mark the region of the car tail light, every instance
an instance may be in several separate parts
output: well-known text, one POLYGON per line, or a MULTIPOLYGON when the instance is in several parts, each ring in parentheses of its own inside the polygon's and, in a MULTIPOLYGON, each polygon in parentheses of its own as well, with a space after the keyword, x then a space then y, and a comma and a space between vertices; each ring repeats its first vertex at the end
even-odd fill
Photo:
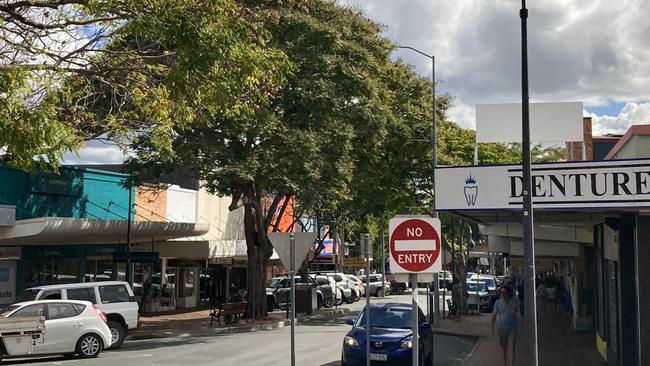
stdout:
POLYGON ((104 313, 95 305, 93 305, 93 311, 106 323, 107 323, 107 319, 104 313))

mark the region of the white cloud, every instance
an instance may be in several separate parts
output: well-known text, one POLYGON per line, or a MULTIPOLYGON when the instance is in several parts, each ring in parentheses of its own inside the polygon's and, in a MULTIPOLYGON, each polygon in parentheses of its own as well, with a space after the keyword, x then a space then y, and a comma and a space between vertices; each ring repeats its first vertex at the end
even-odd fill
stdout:
POLYGON ((650 124, 650 103, 627 103, 618 115, 614 116, 604 115, 600 116, 592 113, 586 113, 587 115, 592 117, 593 135, 595 136, 609 134, 624 134, 628 129, 630 125, 639 124, 650 124))
POLYGON ((115 164, 122 163, 127 157, 120 148, 112 144, 107 144, 96 140, 88 142, 85 148, 81 149, 78 154, 73 153, 69 153, 64 157, 63 164, 71 165, 78 164, 115 164))
MULTIPOLYGON (((531 101, 542 102, 567 101, 583 101, 587 107, 605 104, 607 100, 622 103, 637 103, 650 100, 650 43, 646 40, 650 30, 650 2, 642 0, 546 0, 529 2, 528 32, 530 91, 531 101)), ((342 4, 360 7, 368 17, 386 26, 385 35, 396 43, 412 46, 436 56, 436 79, 444 81, 439 90, 456 96, 456 108, 449 113, 460 125, 474 127, 474 113, 469 113, 477 103, 521 102, 520 20, 519 16, 520 0, 499 0, 489 1, 467 0, 448 1, 338 0, 342 4)), ((407 50, 399 50, 393 54, 416 66, 419 73, 431 75, 429 60, 407 50)))

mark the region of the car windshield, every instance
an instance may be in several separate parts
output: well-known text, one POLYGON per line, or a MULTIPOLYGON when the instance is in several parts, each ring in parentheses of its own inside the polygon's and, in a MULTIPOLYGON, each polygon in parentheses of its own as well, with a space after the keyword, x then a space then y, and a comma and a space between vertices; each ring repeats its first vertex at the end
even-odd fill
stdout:
POLYGON ((496 284, 493 278, 487 278, 483 279, 482 277, 481 282, 484 282, 487 286, 489 288, 496 288, 496 284))
POLYGON ((477 282, 468 282, 467 284, 467 288, 468 292, 477 291, 486 291, 486 286, 485 282, 484 282, 480 281, 482 282, 478 282, 478 289, 477 286, 477 282))
MULTIPOLYGON (((411 309, 399 308, 371 308, 370 315, 371 328, 404 328, 406 329, 411 328, 411 309)), ((366 323, 366 311, 364 310, 357 321, 356 326, 361 327, 365 327, 366 323)))
POLYGON ((0 317, 5 317, 14 310, 21 306, 16 305, 12 305, 5 308, 1 308, 0 311, 0 317))
POLYGON ((277 286, 281 279, 279 278, 271 278, 267 283, 267 287, 273 288, 277 287, 277 286))

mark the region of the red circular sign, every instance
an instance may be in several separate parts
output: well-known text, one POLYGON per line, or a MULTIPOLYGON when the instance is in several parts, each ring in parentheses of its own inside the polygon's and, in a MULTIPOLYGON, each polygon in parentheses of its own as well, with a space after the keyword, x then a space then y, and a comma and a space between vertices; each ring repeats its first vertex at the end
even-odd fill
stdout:
POLYGON ((410 272, 420 272, 432 266, 439 257, 441 245, 439 234, 433 226, 425 221, 417 219, 409 219, 399 224, 392 232, 389 245, 391 255, 394 261, 401 267, 410 272))

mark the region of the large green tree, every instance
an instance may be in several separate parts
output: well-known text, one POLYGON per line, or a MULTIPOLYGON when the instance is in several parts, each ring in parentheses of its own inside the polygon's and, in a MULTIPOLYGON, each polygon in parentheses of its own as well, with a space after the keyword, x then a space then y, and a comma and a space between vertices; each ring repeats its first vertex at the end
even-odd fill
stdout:
POLYGON ((256 12, 235 0, 43 0, 39 1, 7 1, 0 3, 0 144, 3 158, 16 166, 28 168, 36 163, 57 165, 65 152, 78 150, 88 139, 108 139, 125 145, 144 136, 154 148, 151 153, 163 160, 171 154, 170 143, 174 128, 205 122, 194 117, 198 114, 233 116, 252 113, 268 99, 284 76, 284 55, 266 46, 267 34, 263 24, 277 16, 264 8, 256 12))

